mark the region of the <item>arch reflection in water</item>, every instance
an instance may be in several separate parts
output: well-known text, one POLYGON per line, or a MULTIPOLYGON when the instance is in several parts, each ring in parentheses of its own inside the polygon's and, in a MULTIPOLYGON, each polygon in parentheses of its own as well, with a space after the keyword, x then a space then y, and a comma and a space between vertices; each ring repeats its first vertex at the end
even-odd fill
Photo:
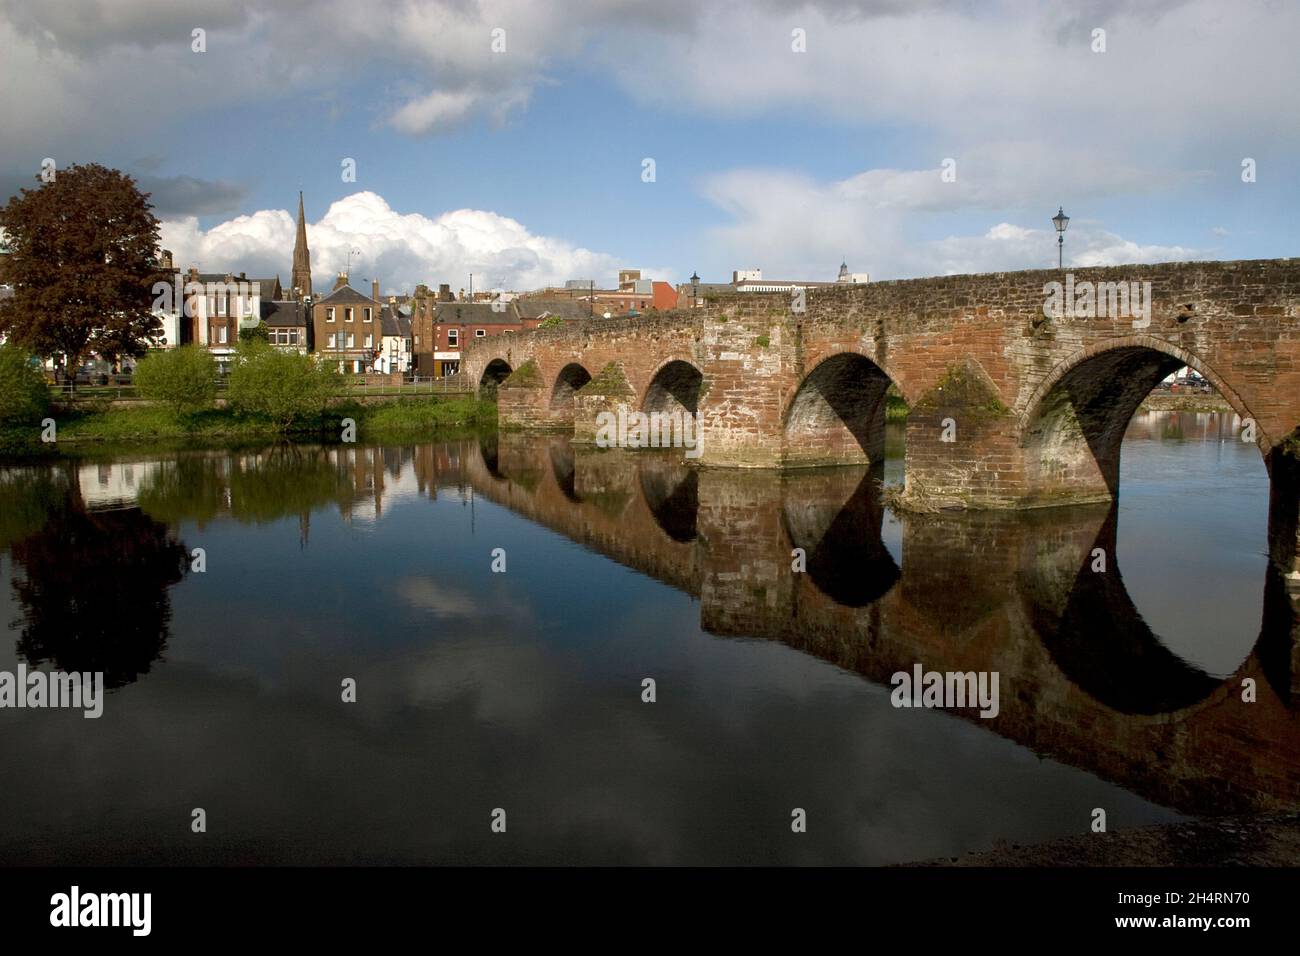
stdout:
MULTIPOLYGON (((1212 675, 1181 657, 1144 623, 1114 562, 1117 517, 1112 504, 1025 512, 902 516, 901 569, 881 540, 882 511, 876 482, 864 467, 791 474, 685 469, 696 478, 677 478, 672 463, 638 454, 580 453, 574 458, 574 484, 625 490, 613 512, 567 498, 558 486, 498 498, 510 507, 619 561, 700 597, 701 627, 714 635, 774 639, 888 687, 892 674, 918 663, 939 671, 999 671, 1003 683, 1002 713, 980 726, 1189 813, 1292 806, 1300 781, 1300 751, 1291 732, 1294 676, 1285 650, 1294 647, 1295 616, 1283 587, 1266 582, 1269 598, 1256 646, 1229 678, 1212 675), (1262 687, 1260 703, 1238 707, 1241 678, 1254 676, 1262 687), (1105 575, 1091 572, 1092 551, 1101 546, 1112 559, 1105 575), (791 549, 807 550, 808 574, 791 570, 791 549), (1227 767, 1244 745, 1264 758, 1227 767), (1199 747, 1180 746, 1190 733, 1199 747)), ((529 439, 502 435, 501 442, 518 442, 520 459, 529 439)))

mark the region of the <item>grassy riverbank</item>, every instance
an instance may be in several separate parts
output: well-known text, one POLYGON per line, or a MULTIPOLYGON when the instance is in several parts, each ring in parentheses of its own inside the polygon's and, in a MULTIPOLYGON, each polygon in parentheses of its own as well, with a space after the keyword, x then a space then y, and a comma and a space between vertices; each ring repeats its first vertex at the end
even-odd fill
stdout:
POLYGON ((342 419, 350 418, 356 422, 357 438, 368 440, 427 438, 496 427, 496 405, 470 397, 434 397, 369 404, 341 402, 319 416, 303 420, 284 430, 261 416, 238 413, 228 408, 212 409, 180 416, 163 406, 143 403, 125 408, 89 404, 51 414, 56 423, 56 443, 42 443, 40 426, 0 429, 0 458, 55 454, 60 449, 97 447, 104 444, 181 446, 187 444, 232 443, 285 439, 293 441, 336 442, 342 437, 342 419))

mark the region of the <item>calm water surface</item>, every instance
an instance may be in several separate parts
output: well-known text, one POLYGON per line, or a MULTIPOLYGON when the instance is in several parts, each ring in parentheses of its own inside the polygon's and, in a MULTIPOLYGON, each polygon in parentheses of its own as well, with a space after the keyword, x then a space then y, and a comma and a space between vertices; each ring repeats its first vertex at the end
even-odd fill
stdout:
POLYGON ((61 711, 0 710, 0 863, 900 863, 1081 834, 1101 806, 1112 830, 1207 814, 1296 807, 1300 768, 1289 689, 1291 608, 1267 561, 1268 478, 1257 450, 1236 440, 1231 415, 1140 414, 1124 445, 1120 504, 1025 514, 897 517, 881 508, 874 475, 849 469, 790 476, 689 470, 665 455, 577 450, 557 437, 513 437, 408 446, 181 453, 0 469, 0 671, 26 664, 105 672, 114 688, 98 721, 61 711), (927 669, 999 671, 1000 715, 891 707, 889 676, 918 662, 927 669), (1241 677, 1258 680, 1259 703, 1240 703, 1241 677), (790 573, 793 547, 807 550, 808 573, 790 573), (790 832, 794 807, 808 811, 808 833, 790 832), (489 831, 493 809, 507 811, 507 834, 489 831), (194 807, 207 811, 207 833, 189 831, 194 807), (357 703, 340 701, 343 679, 356 679, 357 703), (656 680, 657 703, 642 703, 642 679, 656 680), (1089 570, 1096 547, 1107 553, 1106 573, 1089 570), (189 570, 193 548, 205 551, 206 572, 189 570), (504 549, 506 573, 490 570, 496 548, 504 549))

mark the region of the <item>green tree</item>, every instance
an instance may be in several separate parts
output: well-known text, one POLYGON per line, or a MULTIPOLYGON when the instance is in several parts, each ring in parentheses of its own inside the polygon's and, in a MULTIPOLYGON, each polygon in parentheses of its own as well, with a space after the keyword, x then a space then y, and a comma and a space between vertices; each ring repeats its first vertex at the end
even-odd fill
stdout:
POLYGON ((565 325, 564 319, 558 315, 551 315, 541 321, 536 328, 541 329, 561 328, 565 325))
POLYGON ((96 164, 70 166, 36 189, 24 189, 0 210, 0 224, 11 252, 6 269, 15 294, 0 304, 0 330, 39 356, 51 357, 72 376, 88 354, 99 352, 115 362, 125 356, 141 356, 161 335, 161 322, 153 315, 154 284, 169 278, 158 269, 159 221, 153 216, 147 194, 141 193, 130 176, 96 164))
POLYGON ((240 345, 229 375, 227 396, 232 406, 241 412, 264 416, 285 430, 303 419, 321 414, 339 391, 341 384, 338 374, 329 363, 318 363, 314 355, 280 351, 259 342, 247 342, 240 345))
POLYGON ((0 425, 24 425, 38 422, 47 414, 49 407, 49 393, 42 373, 33 357, 26 350, 10 343, 0 345, 0 425))
POLYGON ((216 394, 217 367, 211 353, 202 346, 186 345, 171 350, 153 352, 145 356, 136 367, 134 381, 142 396, 168 405, 178 417, 211 407, 216 394))
POLYGON ((269 344, 270 339, 269 335, 269 331, 265 321, 260 321, 257 326, 239 330, 239 338, 241 342, 247 342, 258 341, 269 344))

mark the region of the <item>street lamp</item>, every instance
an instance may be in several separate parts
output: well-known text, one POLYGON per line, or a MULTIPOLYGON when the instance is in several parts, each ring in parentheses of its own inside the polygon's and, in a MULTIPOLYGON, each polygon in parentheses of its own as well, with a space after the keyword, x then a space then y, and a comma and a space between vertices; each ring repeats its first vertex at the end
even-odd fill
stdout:
POLYGON ((1058 214, 1051 219, 1058 234, 1058 268, 1063 267, 1063 249, 1064 233, 1068 225, 1069 219, 1063 212, 1063 207, 1058 207, 1058 214))
POLYGON ((692 309, 696 308, 698 305, 698 286, 700 278, 694 270, 690 279, 692 286, 693 293, 692 300, 692 309))

